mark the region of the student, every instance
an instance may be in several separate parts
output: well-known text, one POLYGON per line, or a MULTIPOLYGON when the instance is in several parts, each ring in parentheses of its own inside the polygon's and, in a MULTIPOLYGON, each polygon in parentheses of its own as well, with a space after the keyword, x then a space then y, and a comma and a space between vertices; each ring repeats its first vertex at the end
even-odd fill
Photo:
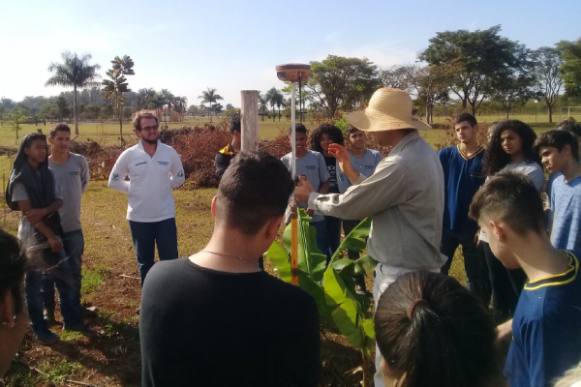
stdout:
POLYGON ((215 167, 216 175, 219 179, 223 175, 231 160, 240 150, 241 146, 241 124, 240 117, 236 115, 232 117, 230 122, 229 129, 232 137, 230 143, 225 146, 216 153, 214 163, 215 167))
MULTIPOLYGON (((84 156, 69 151, 71 131, 67 124, 58 124, 50 131, 49 142, 51 146, 51 153, 49 157, 49 168, 53 173, 57 185, 62 188, 63 205, 59 210, 63 235, 63 244, 65 253, 69 260, 72 271, 76 297, 78 305, 80 305, 81 295, 82 269, 82 256, 84 249, 84 238, 80 220, 81 204, 81 197, 87 187, 89 179, 89 170, 87 161, 84 156)), ((43 295, 49 324, 54 322, 54 282, 49 278, 43 284, 43 295)))
POLYGON ((504 266, 511 269, 520 267, 525 271, 527 281, 520 295, 513 320, 500 326, 499 333, 501 337, 509 335, 512 327, 512 339, 505 366, 505 374, 511 387, 549 386, 568 369, 581 361, 581 277, 579 273, 579 260, 573 253, 555 249, 552 245, 547 234, 543 206, 537 189, 521 174, 501 174, 490 179, 476 194, 470 207, 470 215, 486 231, 492 251, 504 266))
MULTIPOLYGON (((523 122, 516 120, 505 120, 497 123, 491 131, 491 137, 484 156, 484 171, 486 176, 490 177, 500 172, 514 172, 524 174, 540 192, 544 184, 544 174, 538 156, 533 147, 536 135, 531 127, 523 122)), ((509 319, 515 309, 519 294, 525 281, 524 273, 519 269, 507 271, 494 256, 489 247, 486 233, 481 230, 479 237, 486 259, 490 280, 493 305, 496 317, 500 321, 509 319)))
POLYGON ((289 173, 279 160, 264 153, 241 151, 231 162, 220 182, 217 194, 212 200, 211 211, 215 223, 213 233, 208 243, 202 250, 188 258, 161 262, 154 266, 147 277, 143 288, 140 319, 140 334, 142 366, 142 387, 162 386, 317 386, 319 367, 319 328, 316 304, 310 296, 299 288, 276 279, 258 268, 258 259, 269 247, 277 234, 294 185, 289 173))
MULTIPOLYGON (((358 129, 350 125, 346 132, 347 146, 351 163, 353 167, 361 176, 368 177, 372 175, 382 158, 381 154, 376 150, 367 148, 366 142, 367 138, 364 131, 358 129)), ((339 193, 344 193, 351 185, 349 179, 343 174, 339 167, 338 174, 339 193)), ((349 234, 363 219, 356 220, 343 220, 342 222, 345 235, 349 234)), ((351 259, 355 259, 359 258, 359 252, 349 250, 348 255, 351 259)))
POLYGON ((547 171, 554 176, 551 185, 550 198, 551 242, 556 249, 569 250, 573 251, 577 257, 581 256, 581 165, 579 161, 578 141, 575 135, 566 130, 554 130, 544 133, 536 140, 535 147, 547 171))
POLYGON ((112 169, 109 178, 108 187, 128 194, 128 203, 127 218, 129 222, 134 248, 137 257, 139 273, 142 285, 148 271, 154 265, 155 246, 157 245, 159 260, 177 259, 178 255, 175 202, 172 193, 172 189, 176 189, 184 183, 185 176, 180 157, 172 147, 162 143, 159 139, 159 120, 152 112, 141 111, 136 113, 133 123, 135 132, 139 140, 137 144, 128 148, 120 155, 112 169))
POLYGON ((382 367, 386 386, 419 387, 429 386, 434 387, 497 387, 503 385, 495 350, 496 331, 491 317, 486 308, 477 298, 454 279, 442 274, 419 271, 406 274, 398 278, 381 296, 375 314, 375 329, 378 346, 383 358, 382 367))
MULTIPOLYGON (((323 124, 313 131, 311 138, 311 150, 318 152, 323 155, 329 176, 329 186, 328 193, 339 193, 337 160, 328 151, 329 144, 334 143, 343 145, 344 140, 341 130, 336 126, 329 124, 323 124)), ((340 242, 341 220, 335 217, 329 216, 324 216, 325 223, 331 256, 337 249, 340 242)))
POLYGON ((490 298, 490 288, 487 268, 484 259, 482 249, 476 246, 476 235, 478 227, 476 223, 468 217, 468 208, 473 196, 484 181, 484 176, 482 172, 482 161, 484 154, 484 149, 478 142, 478 125, 474 115, 467 113, 462 113, 454 120, 454 130, 458 144, 440 150, 438 154, 444 171, 444 182, 446 194, 442 242, 441 247, 442 253, 447 256, 447 261, 442 268, 442 273, 447 274, 451 265, 454 254, 458 246, 462 246, 462 251, 464 258, 464 266, 468 279, 469 287, 487 306, 490 298))
POLYGON ((20 246, 16 238, 0 229, 0 344, 0 381, 8 369, 12 360, 20 345, 29 325, 25 310, 23 290, 23 285, 25 269, 25 258, 21 251, 20 246))
POLYGON ((55 181, 52 173, 48 168, 46 137, 40 133, 32 133, 25 136, 15 159, 6 194, 6 200, 10 208, 22 212, 18 233, 19 238, 31 263, 26 275, 26 294, 28 310, 34 332, 39 341, 46 344, 53 344, 59 337, 50 331, 43 317, 42 280, 46 275, 54 278, 60 297, 60 304, 66 330, 84 330, 80 315, 80 307, 75 296, 73 276, 69 261, 64 253, 62 241, 62 232, 58 210, 62 205, 62 200, 55 190, 55 181))
MULTIPOLYGON (((304 175, 317 192, 326 193, 329 191, 330 183, 329 184, 330 176, 324 158, 320 153, 307 149, 307 140, 308 136, 306 127, 301 124, 296 124, 296 172, 297 178, 304 175)), ((329 257, 332 254, 327 233, 327 229, 325 223, 325 217, 316 212, 312 215, 311 224, 316 228, 316 235, 317 245, 320 251, 329 257)), ((288 153, 280 159, 290 172, 292 165, 292 153, 288 153)), ((291 129, 289 129, 289 143, 291 140, 291 129)))

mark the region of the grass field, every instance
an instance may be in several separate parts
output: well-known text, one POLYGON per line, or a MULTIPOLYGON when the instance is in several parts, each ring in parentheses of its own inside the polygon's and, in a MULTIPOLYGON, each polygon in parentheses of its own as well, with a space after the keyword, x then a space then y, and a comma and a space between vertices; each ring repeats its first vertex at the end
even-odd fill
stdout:
MULTIPOLYGON (((119 144, 119 124, 112 122, 82 122, 79 126, 79 135, 78 140, 92 140, 104 145, 110 145, 119 144)), ((290 124, 289 120, 284 118, 279 122, 266 119, 259 122, 259 129, 260 137, 264 139, 270 139, 277 136, 282 133, 285 133, 290 124)), ((3 122, 0 126, 0 146, 16 147, 18 143, 16 139, 16 132, 13 126, 7 122, 3 122)), ((216 117, 211 121, 206 118, 189 118, 182 122, 172 122, 167 124, 170 129, 179 128, 186 126, 202 126, 206 123, 223 124, 226 122, 224 118, 216 117)), ((46 135, 54 125, 54 123, 48 123, 45 127, 41 122, 39 125, 27 124, 21 124, 18 135, 20 139, 28 133, 34 132, 41 129, 46 135)), ((130 121, 123 124, 123 135, 125 140, 130 143, 135 142, 135 138, 130 121)), ((313 122, 308 120, 307 125, 313 126, 313 122)), ((73 123, 69 124, 74 131, 73 123)))
MULTIPOLYGON (((119 144, 119 124, 114 122, 81 122, 79 128, 79 135, 78 140, 94 140, 103 145, 110 145, 119 144)), ((285 117, 280 120, 265 119, 259 121, 259 135, 261 139, 271 139, 286 132, 291 122, 285 117)), ((549 125, 547 114, 513 114, 510 119, 518 119, 526 122, 538 130, 548 129, 567 117, 559 113, 554 115, 554 125, 549 125)), ((182 122, 172 122, 167 124, 170 129, 186 126, 202 126, 206 123, 225 124, 226 118, 215 117, 211 120, 207 117, 188 117, 182 122)), ((16 147, 18 143, 15 130, 11 123, 4 122, 0 124, 0 146, 16 147)), ((26 134, 40 129, 46 134, 55 123, 47 123, 46 127, 42 123, 38 125, 28 124, 20 124, 19 139, 26 134)), ((503 114, 478 115, 479 121, 485 123, 495 122, 506 118, 503 114)), ((135 137, 132 131, 132 127, 130 121, 123 124, 124 139, 129 143, 135 142, 135 137)), ((441 131, 436 130, 432 132, 426 132, 426 138, 432 145, 440 142, 441 131)), ((324 122, 320 120, 306 120, 305 124, 309 128, 313 128, 324 122)), ((445 117, 435 117, 435 122, 440 124, 447 123, 449 118, 445 117)), ((581 113, 573 117, 581 122, 581 113)))

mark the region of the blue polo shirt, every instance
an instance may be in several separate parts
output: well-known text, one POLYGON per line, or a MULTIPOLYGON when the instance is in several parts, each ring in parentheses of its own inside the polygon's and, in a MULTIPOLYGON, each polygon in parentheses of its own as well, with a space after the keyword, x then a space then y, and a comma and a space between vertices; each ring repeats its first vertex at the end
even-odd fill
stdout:
POLYGON ((504 372, 511 387, 539 387, 552 386, 555 380, 581 361, 581 280, 579 276, 579 261, 572 253, 568 253, 570 257, 569 267, 562 273, 546 277, 536 282, 528 282, 521 293, 513 319, 513 337, 507 358, 504 372))
POLYGON ((550 208, 552 220, 551 237, 551 242, 555 248, 569 250, 573 251, 577 256, 581 256, 581 177, 574 178, 570 182, 565 181, 564 175, 560 174, 553 178, 550 188, 550 208))
POLYGON ((478 227, 475 221, 468 217, 469 206, 475 193, 484 182, 485 178, 482 171, 482 161, 485 149, 481 148, 469 158, 460 151, 458 146, 452 146, 440 150, 438 154, 444 171, 445 201, 443 232, 455 232, 463 235, 474 234, 478 227))

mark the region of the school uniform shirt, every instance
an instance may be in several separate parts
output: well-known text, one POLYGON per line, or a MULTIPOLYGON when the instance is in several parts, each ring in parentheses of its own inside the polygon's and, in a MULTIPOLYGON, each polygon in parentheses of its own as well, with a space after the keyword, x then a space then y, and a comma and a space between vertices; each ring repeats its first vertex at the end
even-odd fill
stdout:
POLYGON ((81 210, 81 196, 86 189, 89 179, 89 169, 86 159, 81 155, 70 152, 68 160, 61 164, 57 164, 53 160, 49 159, 49 168, 54 175, 56 184, 61 187, 62 193, 63 206, 59 210, 62 228, 65 233, 81 230, 80 214, 81 210))
MULTIPOLYGON (((382 158, 380 152, 372 149, 367 149, 362 156, 357 156, 351 153, 350 154, 350 160, 353 167, 363 179, 372 175, 382 158)), ((349 179, 341 172, 340 168, 337 168, 338 184, 340 193, 344 193, 351 185, 349 179)))
POLYGON ((577 177, 568 182, 562 174, 554 178, 551 185, 550 202, 550 213, 552 220, 551 234, 550 235, 553 246, 558 249, 564 249, 573 251, 577 257, 581 256, 581 177, 577 177))
POLYGON ((440 252, 443 219, 444 199, 443 170, 440 161, 430 146, 415 131, 404 137, 378 165, 373 175, 365 179, 361 178, 343 194, 328 194, 324 195, 314 192, 309 196, 309 207, 323 214, 347 220, 354 220, 372 217, 372 223, 367 245, 369 255, 378 262, 393 267, 417 270, 430 270, 442 267, 446 259, 440 252))
POLYGON ((180 186, 185 180, 184 172, 180 157, 173 148, 158 141, 156 151, 152 157, 144 149, 141 141, 125 150, 118 158, 110 174, 108 184, 112 188, 128 194, 128 202, 127 219, 131 221, 148 223, 157 222, 175 217, 175 202, 171 190, 180 186))
POLYGON ((468 217, 469 206, 474 195, 479 188, 484 182, 485 178, 482 171, 482 161, 485 149, 481 148, 469 157, 463 154, 458 146, 452 146, 442 149, 438 154, 439 158, 443 168, 445 190, 446 196, 444 214, 444 231, 452 232, 464 235, 470 235, 474 236, 478 227, 477 223, 468 217))
POLYGON ((548 276, 538 281, 526 283, 520 296, 512 323, 513 336, 504 371, 511 387, 545 387, 552 386, 555 380, 581 361, 581 279, 579 275, 579 260, 571 253, 567 253, 570 258, 569 266, 563 273, 548 276))
MULTIPOLYGON (((307 150, 306 154, 296 160, 296 170, 297 176, 305 176, 313 188, 313 189, 318 190, 322 184, 328 181, 330 177, 323 155, 318 152, 307 150)), ((292 153, 288 153, 280 159, 290 172, 291 171, 292 165, 292 153)), ((315 213, 312 217, 311 222, 319 222, 325 219, 319 214, 315 213)))

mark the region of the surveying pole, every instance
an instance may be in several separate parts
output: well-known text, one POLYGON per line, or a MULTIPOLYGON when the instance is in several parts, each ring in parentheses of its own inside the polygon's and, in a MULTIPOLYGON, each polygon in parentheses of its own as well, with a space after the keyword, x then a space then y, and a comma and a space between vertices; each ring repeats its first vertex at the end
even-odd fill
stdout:
MULTIPOLYGON (((276 66, 277 77, 281 80, 290 83, 291 89, 291 168, 292 181, 296 181, 297 176, 296 163, 296 121, 295 112, 296 114, 295 100, 296 94, 295 83, 299 83, 299 90, 302 91, 302 83, 308 79, 310 75, 310 66, 303 64, 285 64, 276 66)), ((296 210, 291 213, 291 282, 298 286, 297 266, 298 268, 298 224, 297 213, 296 210)))

